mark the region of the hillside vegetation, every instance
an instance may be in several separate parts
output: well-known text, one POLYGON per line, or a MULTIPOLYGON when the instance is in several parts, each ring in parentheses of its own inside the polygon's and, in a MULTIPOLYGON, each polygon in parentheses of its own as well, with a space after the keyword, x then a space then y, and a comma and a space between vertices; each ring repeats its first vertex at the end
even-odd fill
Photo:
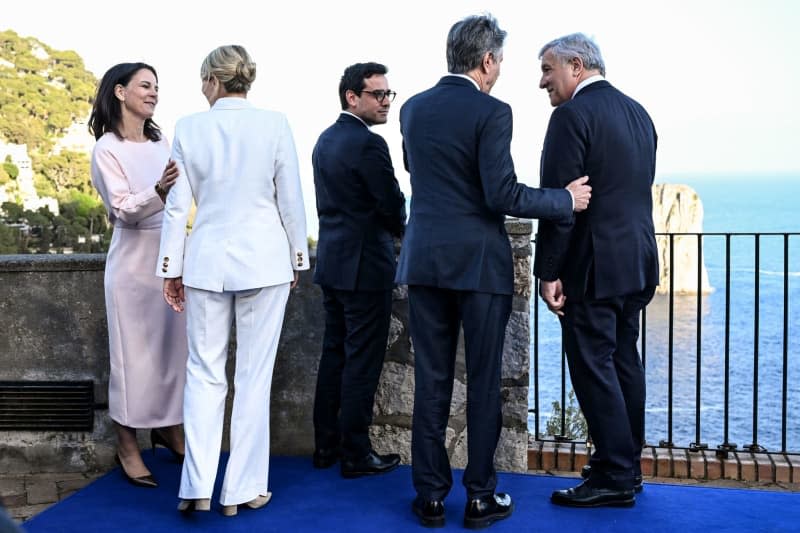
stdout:
MULTIPOLYGON (((56 142, 74 122, 85 120, 90 111, 97 80, 84 66, 83 60, 76 52, 56 50, 32 37, 22 37, 10 30, 0 32, 0 140, 7 143, 26 144, 32 160, 36 188, 40 195, 54 196, 64 203, 71 200, 72 190, 93 195, 89 175, 89 160, 87 154, 65 150, 57 154, 52 152, 56 142)), ((0 183, 8 182, 10 176, 0 167, 0 183)))

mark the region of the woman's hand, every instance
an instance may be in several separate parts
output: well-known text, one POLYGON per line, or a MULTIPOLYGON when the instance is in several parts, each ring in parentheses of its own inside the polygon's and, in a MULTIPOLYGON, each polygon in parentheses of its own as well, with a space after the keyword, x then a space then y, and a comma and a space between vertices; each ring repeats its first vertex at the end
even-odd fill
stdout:
POLYGON ((165 167, 161 177, 156 184, 156 189, 160 196, 164 199, 175 182, 179 175, 179 171, 175 161, 170 159, 165 167))
POLYGON ((163 285, 163 295, 166 302, 174 311, 179 313, 184 310, 185 294, 181 276, 176 278, 165 278, 163 285))

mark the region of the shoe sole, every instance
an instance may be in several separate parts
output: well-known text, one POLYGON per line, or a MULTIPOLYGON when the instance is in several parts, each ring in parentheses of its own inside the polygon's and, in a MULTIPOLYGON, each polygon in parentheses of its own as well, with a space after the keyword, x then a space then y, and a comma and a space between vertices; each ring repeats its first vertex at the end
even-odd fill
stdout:
POLYGON ((510 517, 514 510, 513 503, 508 512, 496 515, 492 515, 478 519, 472 519, 465 517, 464 520, 464 528, 474 530, 487 528, 494 523, 507 518, 510 517))
MULTIPOLYGON (((634 484, 634 489, 635 493, 641 493, 643 490, 643 485, 641 482, 635 485, 634 484)), ((583 470, 582 469, 579 476, 583 479, 587 479, 589 478, 589 474, 585 474, 583 470)))
POLYGON ((412 510, 415 515, 420 519, 420 523, 425 527, 430 528, 441 528, 445 526, 445 518, 444 516, 437 518, 424 517, 424 514, 412 505, 412 510))
POLYGON ((384 470, 363 472, 358 471, 352 472, 340 472, 343 478, 350 479, 367 476, 384 474, 392 471, 400 465, 395 465, 391 467, 384 470))
POLYGON ((566 500, 554 499, 551 498, 551 502, 557 505, 569 507, 579 507, 583 508, 604 507, 631 507, 635 505, 635 497, 627 500, 620 500, 608 501, 585 503, 566 500))

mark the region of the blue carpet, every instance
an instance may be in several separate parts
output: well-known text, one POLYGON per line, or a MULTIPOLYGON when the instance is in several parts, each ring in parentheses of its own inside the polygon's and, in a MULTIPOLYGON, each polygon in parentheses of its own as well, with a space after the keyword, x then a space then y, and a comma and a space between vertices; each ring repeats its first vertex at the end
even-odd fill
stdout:
MULTIPOLYGON (((403 466, 384 476, 346 480, 341 478, 336 467, 316 471, 307 457, 273 457, 271 461, 270 486, 273 496, 271 503, 261 510, 240 509, 238 516, 227 519, 220 514, 218 501, 212 499, 212 511, 184 516, 176 511, 180 466, 171 461, 168 451, 160 449, 155 457, 146 454, 145 460, 161 485, 156 489, 141 489, 128 484, 116 469, 23 524, 27 533, 79 532, 83 533, 116 531, 153 533, 183 531, 202 532, 345 532, 349 533, 425 531, 409 509, 414 494, 409 467, 403 466)), ((513 516, 490 527, 491 532, 639 532, 800 531, 800 494, 781 492, 656 484, 646 484, 634 508, 569 509, 551 505, 549 498, 551 491, 575 485, 575 478, 500 473, 498 489, 512 494, 516 507, 513 516)), ((445 503, 447 525, 442 531, 464 531, 462 523, 465 496, 461 481, 462 470, 454 472, 454 487, 445 503)), ((220 473, 215 498, 219 492, 220 473)))

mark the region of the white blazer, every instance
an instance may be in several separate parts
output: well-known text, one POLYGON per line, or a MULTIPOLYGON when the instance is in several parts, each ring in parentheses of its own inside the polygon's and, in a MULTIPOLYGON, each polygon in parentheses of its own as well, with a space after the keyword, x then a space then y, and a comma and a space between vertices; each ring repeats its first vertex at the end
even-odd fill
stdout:
POLYGON ((219 98, 209 111, 193 114, 181 119, 176 123, 172 154, 180 173, 167 198, 162 228, 157 276, 165 278, 183 277, 184 285, 214 292, 245 290, 291 282, 294 270, 307 270, 309 265, 305 215, 296 150, 289 125, 283 114, 255 108, 244 98, 219 98), (193 198, 197 208, 190 234, 187 239, 187 224, 193 198))

